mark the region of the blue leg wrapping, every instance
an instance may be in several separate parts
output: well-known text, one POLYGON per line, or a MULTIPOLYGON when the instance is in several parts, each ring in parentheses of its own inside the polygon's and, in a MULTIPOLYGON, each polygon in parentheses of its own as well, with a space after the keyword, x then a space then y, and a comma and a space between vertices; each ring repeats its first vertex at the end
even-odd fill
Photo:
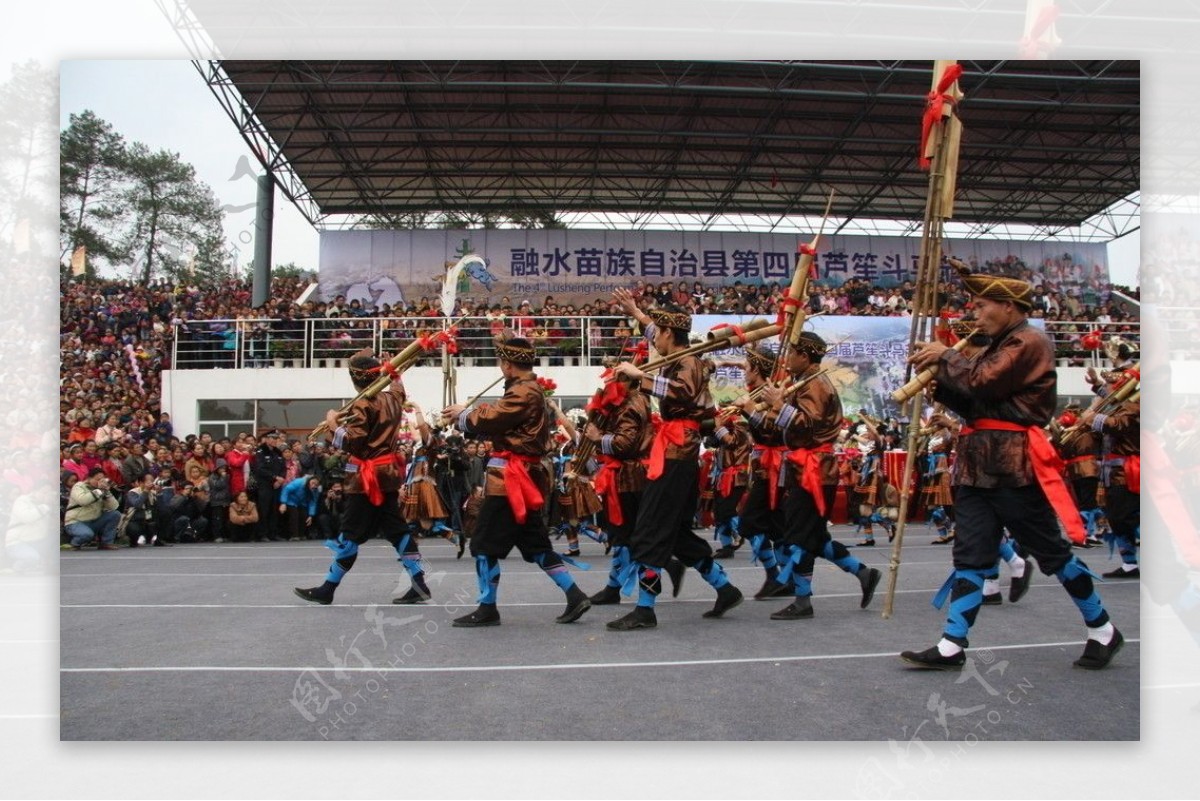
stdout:
POLYGON ((965 645, 970 628, 973 624, 982 602, 982 590, 987 570, 954 570, 949 614, 943 633, 947 638, 965 645))
POLYGON ((799 598, 804 597, 811 597, 812 591, 812 573, 802 572, 803 568, 798 568, 792 574, 792 580, 795 588, 794 595, 799 598))
POLYGON ((733 543, 733 538, 731 532, 731 525, 727 522, 723 522, 717 524, 714 530, 714 539, 718 540, 722 547, 731 547, 733 543))
POLYGON ((638 579, 642 566, 638 563, 632 560, 631 555, 626 548, 627 557, 616 579, 621 587, 622 594, 629 596, 632 594, 634 586, 638 579))
POLYGON ((496 605, 498 585, 501 573, 499 562, 494 556, 476 555, 476 568, 479 591, 479 598, 478 603, 496 605))
POLYGON ((805 551, 798 545, 783 545, 778 549, 780 558, 778 576, 776 580, 784 584, 795 580, 797 576, 796 568, 801 562, 805 555, 805 551))
POLYGON ((557 586, 565 592, 569 591, 575 584, 563 559, 553 552, 543 552, 535 555, 534 561, 554 582, 557 586))
POLYGON ((1092 580, 1096 576, 1078 557, 1074 556, 1054 574, 1063 586, 1079 609, 1087 626, 1092 627, 1101 626, 1108 622, 1109 618, 1092 580))
POLYGON ((710 557, 708 557, 697 562, 693 566, 710 585, 715 589, 719 589, 729 583, 728 576, 718 562, 710 557))
POLYGON ((662 571, 656 568, 633 563, 637 570, 639 595, 636 606, 653 609, 657 598, 661 591, 662 584, 661 579, 662 571))
POLYGON ((750 538, 752 553, 752 564, 761 564, 766 571, 769 577, 774 578, 778 571, 778 564, 774 546, 765 534, 754 534, 750 538))
POLYGON ((844 571, 856 575, 863 567, 862 563, 850 553, 846 547, 838 541, 830 540, 824 544, 821 556, 837 565, 844 571))
POLYGON ((730 522, 730 530, 735 540, 740 534, 740 516, 735 515, 730 522))
POLYGON ((1138 555, 1139 549, 1135 542, 1130 538, 1122 536, 1115 536, 1117 548, 1123 563, 1134 566, 1138 565, 1138 555))
POLYGON ((324 545, 333 551, 334 557, 326 576, 325 580, 334 584, 338 584, 344 576, 352 567, 357 557, 358 545, 344 535, 340 534, 336 540, 328 539, 324 541, 324 545))
POLYGON ((623 586, 623 578, 631 561, 631 557, 627 546, 614 546, 612 550, 610 571, 608 576, 607 587, 620 588, 623 586))
POLYGON ((1006 536, 1001 539, 999 550, 1000 558, 1006 562, 1010 562, 1017 557, 1016 552, 1009 537, 1006 536))

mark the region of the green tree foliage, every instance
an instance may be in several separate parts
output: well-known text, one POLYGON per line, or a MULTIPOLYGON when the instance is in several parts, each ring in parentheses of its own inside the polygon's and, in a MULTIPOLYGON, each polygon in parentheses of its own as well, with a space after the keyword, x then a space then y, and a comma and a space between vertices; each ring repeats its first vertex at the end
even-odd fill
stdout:
POLYGON ((53 247, 53 228, 40 223, 54 207, 55 137, 57 130, 57 76, 31 60, 24 64, 14 64, 8 77, 0 86, 0 261, 7 269, 14 257, 22 259, 28 254, 43 252, 53 247))
POLYGON ((196 177, 194 167, 182 161, 179 155, 165 150, 153 151, 143 143, 127 144, 111 125, 88 111, 73 116, 60 138, 60 242, 65 259, 81 244, 87 246, 90 261, 97 258, 114 267, 137 270, 131 277, 145 283, 156 277, 201 284, 226 273, 230 254, 222 230, 223 213, 212 190, 196 177))
POLYGON ((123 137, 114 131, 111 125, 89 110, 79 114, 72 114, 67 129, 60 133, 60 234, 61 258, 68 260, 76 248, 82 245, 87 250, 89 276, 94 274, 93 260, 100 259, 115 267, 128 259, 128 252, 119 235, 119 225, 125 212, 121 197, 126 149, 123 137))
POLYGON ((196 178, 194 167, 181 161, 178 154, 163 150, 153 152, 142 143, 135 143, 127 150, 124 167, 127 182, 122 198, 131 215, 131 224, 126 233, 126 244, 141 265, 141 281, 147 284, 153 276, 160 274, 173 279, 191 281, 202 275, 225 269, 225 249, 221 225, 223 214, 211 189, 196 178))

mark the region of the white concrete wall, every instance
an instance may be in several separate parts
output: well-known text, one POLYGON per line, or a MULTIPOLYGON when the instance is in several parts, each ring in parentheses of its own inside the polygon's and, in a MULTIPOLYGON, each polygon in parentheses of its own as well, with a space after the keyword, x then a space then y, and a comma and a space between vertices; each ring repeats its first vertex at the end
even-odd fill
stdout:
MULTIPOLYGON (((350 399, 355 393, 345 368, 286 369, 264 368, 260 369, 172 370, 163 373, 163 409, 171 413, 175 431, 185 434, 197 432, 197 401, 206 399, 350 399)), ((443 376, 440 368, 417 366, 405 372, 404 383, 410 395, 427 411, 441 409, 443 376)), ((599 385, 600 367, 556 367, 535 368, 556 382, 559 396, 590 396, 599 385)), ((457 395, 464 402, 500 376, 498 366, 466 367, 458 369, 457 395)), ((1060 395, 1089 395, 1090 390, 1084 378, 1085 368, 1060 367, 1058 371, 1060 395)), ((1176 387, 1196 385, 1193 389, 1181 391, 1200 394, 1200 371, 1181 364, 1175 367, 1176 387)), ((498 385, 488 396, 499 396, 502 390, 498 385)))

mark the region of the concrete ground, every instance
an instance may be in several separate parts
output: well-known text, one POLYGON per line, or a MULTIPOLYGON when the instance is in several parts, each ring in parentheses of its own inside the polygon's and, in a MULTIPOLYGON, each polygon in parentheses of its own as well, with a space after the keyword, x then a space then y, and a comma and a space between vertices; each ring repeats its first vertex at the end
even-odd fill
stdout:
MULTIPOLYGON (((450 620, 475 608, 474 564, 442 539, 421 541, 435 599, 422 607, 391 605, 409 583, 391 548, 379 539, 366 544, 331 607, 311 606, 292 595, 292 587, 320 584, 331 554, 319 542, 203 545, 61 555, 61 739, 73 740, 892 740, 906 748, 935 740, 1138 740, 1141 657, 1138 581, 1106 581, 1098 590, 1128 643, 1109 669, 1091 673, 1071 666, 1083 648, 1084 628, 1076 609, 1057 581, 1038 572, 1024 600, 982 609, 972 633, 971 661, 961 674, 907 670, 896 654, 936 643, 944 618, 929 602, 949 571, 950 547, 930 545, 930 531, 920 524, 909 527, 891 619, 882 619, 890 546, 852 549, 856 556, 886 573, 870 609, 860 610, 858 581, 821 560, 814 579, 816 617, 787 623, 768 618, 789 599, 751 600, 764 576, 744 548, 723 565, 748 599, 720 620, 702 619, 715 593, 690 569, 679 598, 660 597, 657 629, 617 634, 603 625, 633 607, 595 607, 572 625, 553 622, 564 606, 562 594, 541 571, 515 557, 505 561, 498 595, 503 625, 484 629, 452 629, 450 620)), ((604 585, 608 563, 597 543, 584 542, 584 558, 593 568, 573 575, 589 594, 604 585)), ((1078 551, 1098 574, 1112 568, 1107 551, 1078 551)), ((850 527, 837 526, 833 535, 849 546, 856 539, 850 527)), ((1001 581, 1007 597, 1008 571, 1001 567, 1001 581)))

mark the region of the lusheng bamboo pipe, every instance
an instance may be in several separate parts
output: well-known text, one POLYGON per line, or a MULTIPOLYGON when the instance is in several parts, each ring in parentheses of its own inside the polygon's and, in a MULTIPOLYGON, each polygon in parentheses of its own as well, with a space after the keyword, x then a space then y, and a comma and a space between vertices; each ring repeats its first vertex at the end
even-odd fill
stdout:
MULTIPOLYGON (((893 400, 902 405, 921 392, 936 376, 938 369, 934 366, 926 369, 915 376, 905 384, 892 393, 893 400)), ((951 349, 959 353, 969 344, 969 340, 979 329, 974 329, 966 336, 960 339, 951 349)))
MULTIPOLYGON (((463 316, 453 321, 444 329, 429 337, 419 337, 388 361, 398 375, 416 363, 427 349, 432 350, 431 345, 440 345, 445 341, 446 333, 467 317, 463 316)), ((373 398, 392 383, 393 379, 391 374, 381 371, 380 377, 358 393, 354 398, 339 409, 337 413, 339 420, 347 413, 353 404, 359 400, 373 398)), ((306 438, 312 442, 329 428, 323 420, 306 438)))
POLYGON ((645 372, 657 371, 686 357, 698 355, 736 345, 741 346, 777 335, 781 329, 779 324, 760 319, 753 320, 742 326, 740 335, 730 328, 727 333, 715 334, 713 330, 708 332, 708 340, 676 351, 665 357, 661 357, 641 365, 639 369, 645 372))

